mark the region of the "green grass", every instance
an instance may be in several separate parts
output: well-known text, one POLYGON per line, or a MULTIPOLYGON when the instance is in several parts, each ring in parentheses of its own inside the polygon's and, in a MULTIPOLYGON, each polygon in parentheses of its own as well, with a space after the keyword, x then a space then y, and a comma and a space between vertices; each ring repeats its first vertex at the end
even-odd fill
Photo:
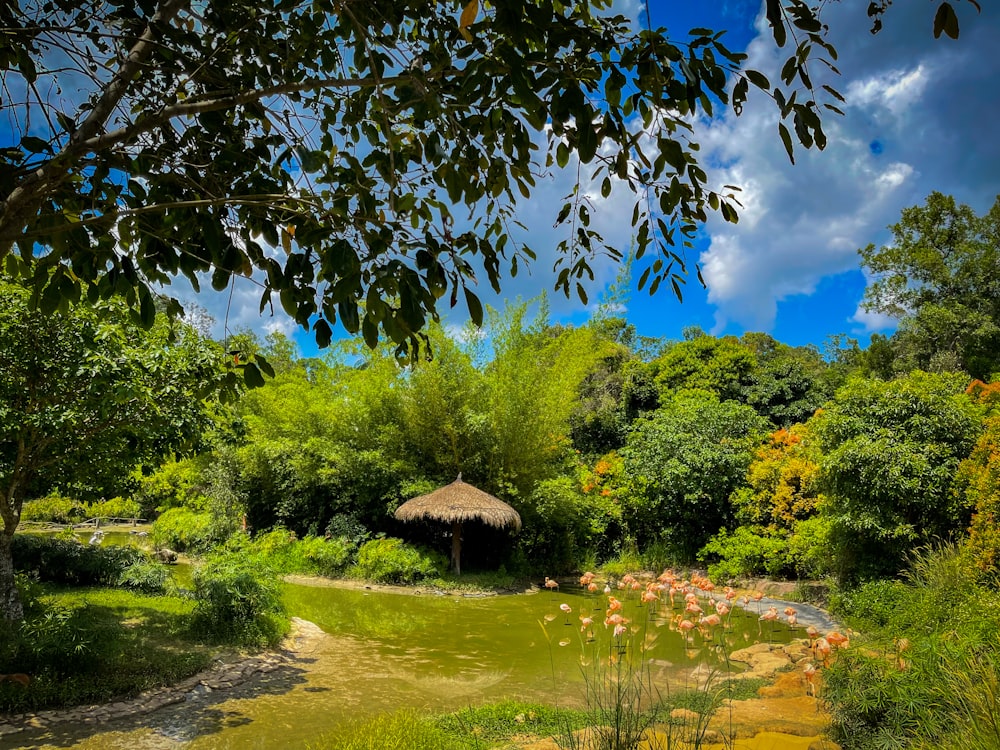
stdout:
POLYGON ((466 750, 473 746, 465 743, 436 726, 432 721, 411 711, 402 711, 397 713, 381 715, 353 723, 336 732, 332 732, 306 746, 311 750, 466 750))
POLYGON ((0 674, 26 673, 30 681, 26 686, 10 681, 0 682, 0 712, 15 712, 102 702, 135 695, 148 689, 176 682, 209 666, 215 652, 199 643, 189 632, 188 623, 194 602, 180 597, 145 595, 116 588, 49 589, 30 605, 26 621, 18 631, 3 633, 0 643, 0 674))
POLYGON ((585 711, 552 707, 539 704, 514 701, 504 701, 497 703, 468 708, 435 718, 433 723, 453 738, 466 742, 467 747, 493 747, 502 746, 516 736, 528 735, 543 738, 561 734, 568 730, 576 730, 589 725, 588 716, 585 711))

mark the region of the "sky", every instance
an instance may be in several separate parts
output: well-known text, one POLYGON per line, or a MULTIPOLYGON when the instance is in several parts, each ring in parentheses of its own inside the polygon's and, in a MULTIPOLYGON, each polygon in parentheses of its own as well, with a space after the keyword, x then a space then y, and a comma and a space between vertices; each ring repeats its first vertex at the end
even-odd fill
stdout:
MULTIPOLYGON (((700 264, 706 288, 691 274, 680 303, 664 285, 654 297, 634 289, 620 312, 645 336, 679 339, 684 328, 694 325, 716 335, 763 331, 790 345, 822 344, 833 334, 847 334, 865 345, 872 332, 891 332, 893 321, 863 312, 860 305, 866 283, 856 251, 869 243, 885 244, 902 209, 922 203, 933 190, 944 192, 984 213, 1000 193, 1000 139, 996 135, 1000 114, 1000 3, 983 2, 979 14, 968 0, 953 0, 962 26, 960 39, 933 38, 932 23, 937 2, 898 2, 889 7, 881 33, 872 36, 863 1, 827 2, 823 15, 838 53, 841 76, 824 75, 820 64, 810 68, 815 83, 830 83, 846 97, 843 118, 830 114, 823 122, 830 143, 824 151, 796 149, 796 163, 791 165, 777 134, 775 106, 764 95, 752 93, 740 117, 720 108, 714 119, 698 118, 692 125, 712 186, 740 185, 741 219, 736 226, 712 215, 687 253, 688 265, 700 264)), ((505 299, 532 299, 547 290, 552 322, 585 323, 605 286, 616 279, 619 266, 602 258, 594 264, 596 279, 588 288, 590 307, 554 291, 554 249, 565 229, 553 227, 554 215, 576 178, 572 163, 567 171, 553 173, 517 211, 539 256, 529 271, 503 283, 503 295, 495 295, 484 281, 478 289, 485 304, 502 307, 505 299)), ((755 0, 714 0, 707 2, 664 0, 616 0, 616 9, 644 25, 647 18, 682 39, 694 26, 725 30, 727 47, 749 52, 747 66, 762 71, 774 82, 788 50, 777 50, 755 0)), ((258 315, 259 287, 239 279, 230 292, 194 294, 180 283, 168 290, 186 302, 196 301, 217 320, 212 334, 248 327, 262 334, 278 329, 293 336, 306 356, 316 352, 310 334, 297 329, 277 306, 273 315, 258 315)), ((631 204, 621 190, 604 200, 595 195, 596 225, 615 246, 627 252, 631 241, 631 204)), ((445 324, 459 328, 468 316, 462 305, 446 315, 445 324)))

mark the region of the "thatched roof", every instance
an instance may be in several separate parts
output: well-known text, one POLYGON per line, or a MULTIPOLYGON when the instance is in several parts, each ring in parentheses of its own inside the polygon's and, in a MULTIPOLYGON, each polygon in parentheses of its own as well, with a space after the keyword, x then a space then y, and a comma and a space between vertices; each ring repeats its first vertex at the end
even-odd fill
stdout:
POLYGON ((497 498, 464 482, 460 474, 456 481, 431 493, 414 498, 406 502, 396 510, 395 516, 398 520, 407 521, 422 519, 429 519, 450 522, 462 522, 470 520, 477 520, 499 528, 512 527, 520 530, 521 522, 519 514, 510 506, 497 498))

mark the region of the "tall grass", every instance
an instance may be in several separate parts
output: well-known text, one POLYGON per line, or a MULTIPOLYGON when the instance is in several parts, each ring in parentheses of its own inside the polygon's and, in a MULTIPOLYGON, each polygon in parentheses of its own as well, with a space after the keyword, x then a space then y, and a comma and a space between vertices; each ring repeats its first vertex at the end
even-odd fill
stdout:
POLYGON ((869 583, 833 598, 834 610, 867 635, 862 647, 843 654, 826 676, 825 699, 832 717, 832 736, 847 750, 882 750, 886 748, 992 748, 1000 748, 1000 595, 976 584, 959 549, 952 545, 915 552, 905 581, 869 583))

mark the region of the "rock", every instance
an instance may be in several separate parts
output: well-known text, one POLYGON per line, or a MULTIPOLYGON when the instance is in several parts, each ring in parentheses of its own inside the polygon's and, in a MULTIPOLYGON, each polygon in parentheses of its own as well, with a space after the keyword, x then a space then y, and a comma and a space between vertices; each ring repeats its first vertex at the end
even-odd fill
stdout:
POLYGON ((671 719, 682 722, 695 724, 701 720, 701 715, 691 710, 683 708, 676 708, 671 711, 670 716, 671 719))
POLYGON ((165 548, 156 550, 153 554, 154 558, 163 563, 173 563, 177 561, 178 553, 172 550, 165 548))
POLYGON ((785 672, 777 674, 774 684, 759 688, 758 695, 763 698, 793 697, 806 694, 807 682, 803 673, 797 671, 795 672, 785 672))

